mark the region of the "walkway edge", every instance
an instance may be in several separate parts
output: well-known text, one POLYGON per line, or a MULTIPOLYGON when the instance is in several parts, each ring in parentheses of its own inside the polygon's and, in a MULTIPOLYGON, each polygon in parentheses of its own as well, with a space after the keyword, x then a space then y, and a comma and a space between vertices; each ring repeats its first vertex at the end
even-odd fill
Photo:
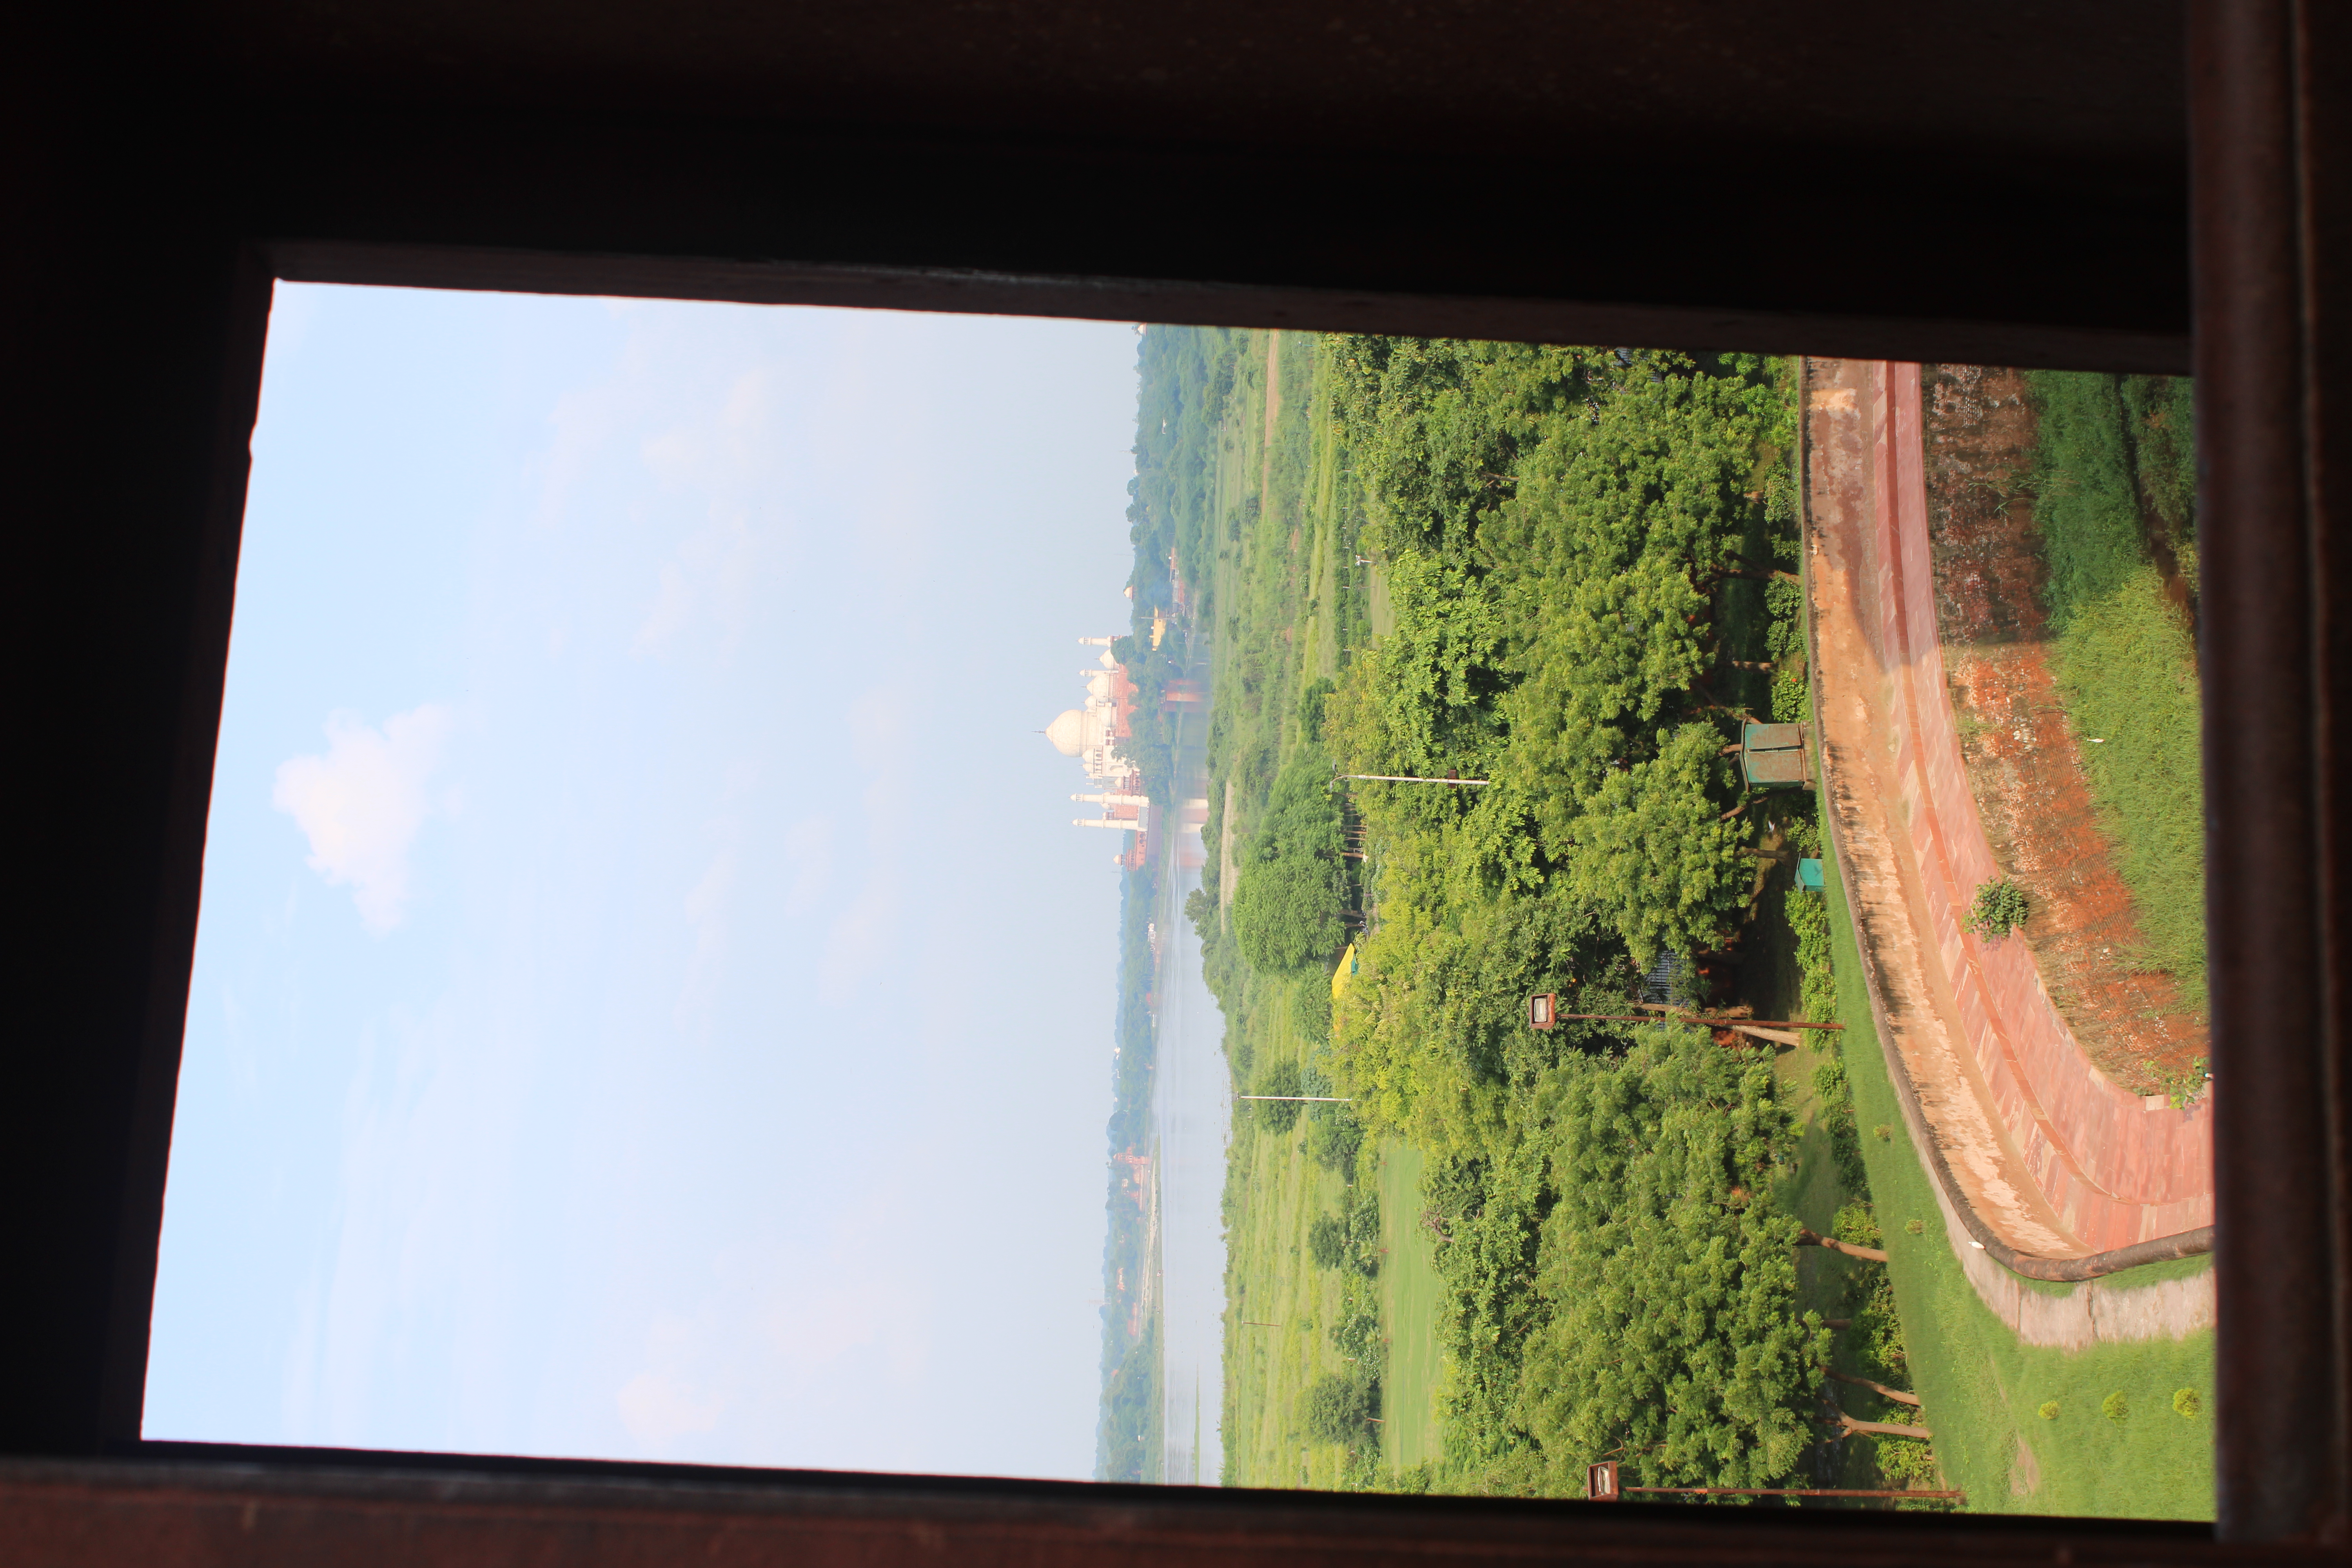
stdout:
MULTIPOLYGON (((2213 1245, 2211 1225, 2105 1251, 2065 1258, 2022 1253, 2003 1241, 1981 1217, 1951 1171, 1940 1144, 1931 1136, 1906 1062, 1895 1048, 1874 955, 1857 935, 1855 945, 1881 1053, 1900 1103, 1910 1138, 1948 1208, 1978 1247, 2015 1275, 2046 1281, 2083 1282, 2147 1264, 2210 1253, 2213 1245)), ((1800 357, 1797 468, 1801 543, 1801 570, 1809 680, 1819 668, 1812 578, 1814 536, 1811 479, 1811 409, 1805 402, 1812 360, 1800 357)), ((1828 807, 1825 777, 1815 781, 1849 916, 1861 901, 1837 812, 1828 807)), ((1829 754, 1817 701, 1811 719, 1815 758, 1825 773, 1829 754)))

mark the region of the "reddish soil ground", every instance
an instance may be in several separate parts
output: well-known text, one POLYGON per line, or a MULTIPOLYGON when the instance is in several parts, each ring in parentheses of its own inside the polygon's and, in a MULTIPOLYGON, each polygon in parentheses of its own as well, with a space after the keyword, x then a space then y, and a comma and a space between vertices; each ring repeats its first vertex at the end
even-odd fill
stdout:
POLYGON ((2032 916, 2021 931, 2048 991, 2083 1049, 2114 1080, 2138 1094, 2162 1090, 2209 1053, 2206 1018, 2189 1006, 2169 974, 2131 971, 2116 956, 2144 950, 2128 893, 2090 796, 2076 736, 2061 706, 2047 655, 2041 538, 2023 481, 2029 471, 2036 423, 2019 372, 1969 366, 1923 366, 1927 487, 1939 637, 1969 783, 1997 862, 2028 890, 2032 916))

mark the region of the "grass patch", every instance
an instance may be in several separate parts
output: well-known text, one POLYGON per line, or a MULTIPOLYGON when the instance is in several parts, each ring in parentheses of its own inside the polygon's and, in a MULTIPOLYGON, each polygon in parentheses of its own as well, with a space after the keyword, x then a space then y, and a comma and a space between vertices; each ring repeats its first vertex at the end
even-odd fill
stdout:
MULTIPOLYGON (((1950 1248, 1928 1174, 1910 1142, 1875 1034, 1841 884, 1833 869, 1829 879, 1832 955, 1839 981, 1842 1053, 1861 1127, 1889 1126, 1891 1137, 1860 1139, 1890 1262, 1886 1267, 1908 1344, 1910 1370, 1944 1478, 1968 1493, 1969 1510, 2210 1520, 2214 1516, 2211 1422, 2177 1415, 2173 1402, 2182 1389, 2201 1402, 2213 1389, 2215 1336, 2210 1329, 2186 1338, 2099 1345, 2079 1353, 2024 1345, 1975 1295, 1950 1248), (2123 1394, 2124 1420, 2102 1414, 2110 1394, 2123 1394)), ((2106 1282, 2122 1288, 2197 1271, 2209 1265, 2193 1259, 2128 1271, 2106 1282)))
POLYGON ((2126 962, 2172 973, 2192 1007, 2207 1005, 2200 714, 2195 650, 2187 618, 2168 594, 2157 546, 2173 553, 2185 581, 2194 583, 2194 551, 2185 473, 2188 419, 2185 384, 2086 374, 2034 372, 2028 377, 2041 421, 2035 456, 2036 516, 2051 573, 2047 594, 2053 630, 2052 666, 2106 836, 2114 847, 2147 947, 2126 962))
MULTIPOLYGON (((1237 1116, 1229 1150, 1225 1207, 1227 1260, 1223 1485, 1335 1489, 1362 1484, 1360 1457, 1351 1465, 1349 1450, 1314 1439, 1307 1430, 1306 1405, 1311 1390, 1326 1377, 1350 1377, 1363 1369, 1337 1343, 1332 1329, 1343 1321, 1349 1290, 1371 1290, 1376 1285, 1346 1269, 1317 1268, 1307 1240, 1315 1221, 1345 1210, 1346 1181, 1311 1158, 1307 1118, 1276 1126, 1274 1117, 1237 1116)), ((1307 1043, 1292 1027, 1289 1008, 1262 1001, 1248 1015, 1261 1071, 1300 1060, 1307 1043)))
POLYGON ((1383 1457, 1391 1468, 1402 1470, 1440 1458, 1443 1451, 1433 1404, 1440 1370, 1437 1326, 1444 1285, 1434 1268, 1431 1237, 1422 1224, 1423 1153, 1400 1140, 1389 1140, 1365 1156, 1379 1161, 1379 1184, 1386 1254, 1380 1289, 1383 1320, 1389 1340, 1383 1457))
POLYGON ((2147 950, 2128 958, 2174 973, 2191 1005, 2201 1010, 2206 1004, 2206 954, 2199 689, 2191 640, 2152 565, 2142 565, 2100 601, 2077 607, 2056 639, 2053 666, 2063 700, 2077 731, 2092 794, 2132 899, 2147 950))

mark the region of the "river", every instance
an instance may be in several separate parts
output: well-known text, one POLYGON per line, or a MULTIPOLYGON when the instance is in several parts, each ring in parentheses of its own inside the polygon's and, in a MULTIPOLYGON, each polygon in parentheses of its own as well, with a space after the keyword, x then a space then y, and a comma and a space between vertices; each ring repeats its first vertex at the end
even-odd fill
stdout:
MULTIPOLYGON (((1173 831, 1163 836, 1162 907, 1157 920, 1167 937, 1165 967, 1160 980, 1159 1061, 1154 1106, 1160 1188, 1164 1414, 1163 1480, 1171 1484, 1216 1484, 1223 1466, 1219 1423, 1222 1402, 1226 1254, 1221 1209, 1232 1113, 1230 1078, 1223 1052, 1223 1016, 1202 978, 1200 939, 1182 911, 1185 898, 1201 885, 1200 868, 1182 867, 1178 847, 1190 836, 1173 831)), ((1178 778, 1195 781, 1202 775, 1197 746, 1181 749, 1178 778)), ((1188 715, 1184 731, 1199 728, 1188 715)), ((1189 784, 1179 796, 1198 793, 1189 784)))

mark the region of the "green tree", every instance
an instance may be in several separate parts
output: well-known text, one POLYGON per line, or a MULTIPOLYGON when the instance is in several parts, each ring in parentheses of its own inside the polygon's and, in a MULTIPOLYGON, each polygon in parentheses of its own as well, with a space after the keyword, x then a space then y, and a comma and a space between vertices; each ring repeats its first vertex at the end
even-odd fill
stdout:
POLYGON ((1312 1260, 1318 1268, 1327 1269, 1338 1268, 1346 1258, 1349 1239, 1347 1224, 1339 1215, 1320 1215, 1309 1226, 1307 1235, 1307 1250, 1312 1260))
POLYGON ((1369 1425, 1377 1408, 1377 1389, 1369 1377, 1360 1374, 1326 1373, 1310 1386, 1302 1398, 1301 1421, 1310 1437, 1317 1442, 1350 1447, 1364 1442, 1369 1436, 1369 1425))
MULTIPOLYGON (((1291 1097, 1308 1092, 1296 1060, 1285 1058, 1273 1061, 1258 1075, 1249 1092, 1255 1095, 1272 1097, 1291 1097)), ((1252 1102, 1255 1120, 1262 1125, 1276 1132, 1287 1132, 1297 1124, 1302 1107, 1298 1101, 1285 1098, 1271 1098, 1252 1102)))
POLYGON ((1324 1168, 1352 1179, 1355 1162, 1364 1136, 1362 1124, 1347 1105, 1316 1107, 1309 1124, 1307 1145, 1309 1156, 1324 1168))
POLYGON ((1771 1183, 1795 1157, 1796 1123, 1775 1097, 1772 1068, 1723 1052, 1695 1029, 1644 1028, 1622 1061, 1565 1064, 1541 1093, 1556 1204, 1544 1224, 1539 1289, 1553 1310, 1528 1346, 1517 1414, 1543 1452, 1551 1490, 1573 1489, 1590 1461, 1616 1457, 1646 1484, 1768 1486, 1789 1474, 1809 1440, 1805 1415, 1831 1342, 1817 1316, 1795 1313, 1797 1221, 1768 1200, 1771 1183))
POLYGON ((1576 822, 1567 857, 1568 878, 1578 897, 1620 934, 1637 963, 1645 968, 1662 947, 1685 951, 1715 946, 1722 927, 1747 892, 1741 825, 1725 820, 1710 792, 1720 762, 1721 736, 1707 723, 1688 723, 1657 735, 1658 755, 1607 775, 1576 822))
POLYGON ((1183 907, 1183 912, 1204 944, 1213 936, 1217 917, 1217 905, 1208 888, 1196 888, 1187 895, 1183 907))
POLYGON ((1328 768, 1304 758, 1277 775, 1264 821, 1242 856, 1230 920, 1242 955, 1254 969, 1273 973, 1292 972, 1318 965, 1341 947, 1348 883, 1341 850, 1342 813, 1325 784, 1328 768))

